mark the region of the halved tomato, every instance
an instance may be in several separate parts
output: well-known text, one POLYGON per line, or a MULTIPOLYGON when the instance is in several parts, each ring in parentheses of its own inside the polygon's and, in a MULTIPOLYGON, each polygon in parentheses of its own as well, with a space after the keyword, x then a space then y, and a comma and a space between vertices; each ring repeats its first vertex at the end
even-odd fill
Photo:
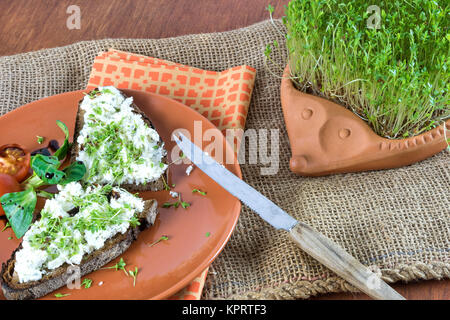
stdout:
MULTIPOLYGON (((7 193, 17 192, 21 191, 21 189, 20 185, 14 177, 8 174, 6 174, 0 173, 0 197, 7 193)), ((6 215, 5 214, 5 213, 0 203, 0 216, 6 215)))
POLYGON ((31 157, 29 152, 25 150, 26 149, 17 144, 8 144, 0 147, 0 173, 8 174, 12 176, 19 182, 23 181, 29 173, 30 165, 30 161, 31 157))

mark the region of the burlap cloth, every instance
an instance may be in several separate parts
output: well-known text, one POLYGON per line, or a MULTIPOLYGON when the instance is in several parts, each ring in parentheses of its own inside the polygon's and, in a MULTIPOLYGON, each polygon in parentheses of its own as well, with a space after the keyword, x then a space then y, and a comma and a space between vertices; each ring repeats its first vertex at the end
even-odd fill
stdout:
MULTIPOLYGON (((283 38, 270 22, 266 21, 241 29, 222 33, 191 35, 174 38, 154 40, 146 39, 110 39, 80 42, 69 46, 4 57, 0 57, 0 115, 31 101, 59 93, 85 88, 91 70, 94 57, 100 52, 113 48, 168 60, 208 70, 220 71, 238 65, 250 65, 258 71, 247 120, 246 128, 280 129, 280 153, 279 172, 275 175, 260 176, 260 168, 268 166, 261 164, 242 164, 243 178, 298 219, 311 225, 347 249, 349 253, 380 274, 386 282, 450 278, 450 187, 449 153, 444 151, 429 159, 401 169, 337 175, 317 178, 304 178, 292 174, 288 167, 290 154, 289 143, 285 130, 279 96, 280 79, 267 70, 263 53, 266 44, 276 39, 282 50, 273 57, 282 67, 285 63, 286 49, 282 46, 283 38)), ((299 250, 289 239, 286 233, 275 230, 244 206, 236 228, 229 242, 210 268, 203 295, 204 299, 281 299, 304 298, 328 292, 351 291, 355 290, 330 271, 299 250)), ((281 75, 282 70, 274 69, 276 74, 281 75)), ((282 28, 281 22, 276 21, 278 28, 282 28)))

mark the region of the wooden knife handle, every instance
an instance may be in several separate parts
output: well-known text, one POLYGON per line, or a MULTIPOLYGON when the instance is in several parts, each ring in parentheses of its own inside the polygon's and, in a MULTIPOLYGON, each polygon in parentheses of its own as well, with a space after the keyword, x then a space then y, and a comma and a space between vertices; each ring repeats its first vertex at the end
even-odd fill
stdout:
POLYGON ((323 235, 304 223, 298 222, 290 231, 290 236, 300 247, 303 250, 347 281, 368 295, 375 299, 398 300, 404 300, 404 297, 399 294, 382 280, 375 274, 349 254, 341 247, 323 235))

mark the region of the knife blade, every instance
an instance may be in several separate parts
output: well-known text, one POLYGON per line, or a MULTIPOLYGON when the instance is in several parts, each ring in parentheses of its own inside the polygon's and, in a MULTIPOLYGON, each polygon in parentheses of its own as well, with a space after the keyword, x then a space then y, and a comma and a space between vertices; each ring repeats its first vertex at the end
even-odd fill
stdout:
POLYGON ((264 220, 277 229, 281 229, 289 232, 292 240, 303 250, 353 285, 373 298, 377 299, 404 300, 404 298, 369 269, 358 261, 337 244, 305 223, 298 221, 287 213, 266 197, 224 167, 193 143, 181 133, 173 134, 173 138, 185 156, 191 160, 196 166, 226 190, 245 204, 254 211, 264 220))

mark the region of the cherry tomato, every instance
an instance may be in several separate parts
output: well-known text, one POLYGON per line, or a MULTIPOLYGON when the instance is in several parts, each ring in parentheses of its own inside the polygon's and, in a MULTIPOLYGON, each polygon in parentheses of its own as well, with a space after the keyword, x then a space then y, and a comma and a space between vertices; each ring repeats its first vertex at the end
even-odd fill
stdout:
MULTIPOLYGON (((8 174, 6 174, 0 173, 0 197, 7 193, 16 192, 22 191, 20 185, 14 177, 8 174)), ((5 215, 5 213, 0 204, 0 216, 1 216, 5 215)))
POLYGON ((30 165, 30 161, 31 157, 29 152, 27 151, 21 146, 17 144, 8 144, 0 147, 0 173, 8 174, 12 176, 19 182, 23 181, 29 173, 30 165))

